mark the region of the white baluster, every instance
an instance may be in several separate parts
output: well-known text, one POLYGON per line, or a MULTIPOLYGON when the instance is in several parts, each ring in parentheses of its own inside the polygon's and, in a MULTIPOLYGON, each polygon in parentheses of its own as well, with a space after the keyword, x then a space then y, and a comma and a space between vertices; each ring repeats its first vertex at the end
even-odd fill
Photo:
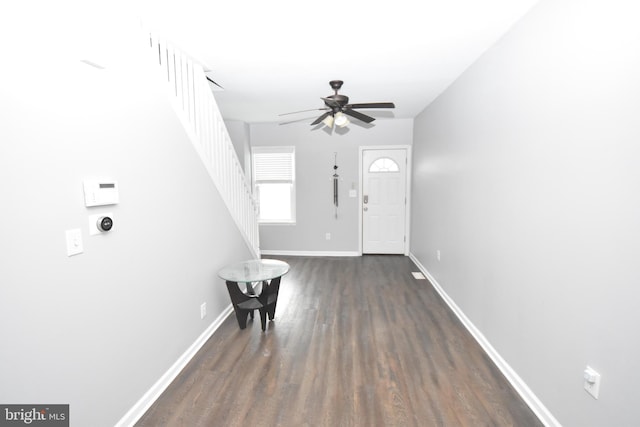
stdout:
POLYGON ((259 240, 257 216, 257 208, 250 185, 246 181, 245 176, 214 97, 207 82, 202 66, 194 61, 169 43, 150 33, 145 40, 150 49, 152 58, 163 74, 172 103, 192 142, 245 239, 258 257, 259 255, 259 240))

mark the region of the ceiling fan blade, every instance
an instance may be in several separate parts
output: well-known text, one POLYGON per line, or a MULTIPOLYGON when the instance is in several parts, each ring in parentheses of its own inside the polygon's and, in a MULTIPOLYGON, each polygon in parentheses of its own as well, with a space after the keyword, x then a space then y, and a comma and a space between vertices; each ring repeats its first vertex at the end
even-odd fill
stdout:
POLYGON ((277 123, 280 125, 287 125, 295 123, 307 123, 313 118, 306 115, 305 116, 307 117, 302 117, 294 119, 291 119, 277 123))
POLYGON ((395 108, 395 107, 394 103, 390 102, 380 102, 376 103, 371 103, 349 104, 344 107, 351 108, 361 109, 364 108, 395 108))
POLYGON ((303 112, 318 111, 328 110, 328 108, 316 108, 314 109, 302 110, 298 111, 285 113, 279 114, 279 116, 301 113, 303 112))
POLYGON ((360 120, 367 123, 370 123, 375 120, 375 118, 368 116, 357 111, 352 110, 347 108, 342 111, 345 114, 351 116, 360 120))
POLYGON ((312 123, 311 124, 312 126, 316 125, 320 123, 333 112, 329 111, 327 111, 320 116, 312 123))

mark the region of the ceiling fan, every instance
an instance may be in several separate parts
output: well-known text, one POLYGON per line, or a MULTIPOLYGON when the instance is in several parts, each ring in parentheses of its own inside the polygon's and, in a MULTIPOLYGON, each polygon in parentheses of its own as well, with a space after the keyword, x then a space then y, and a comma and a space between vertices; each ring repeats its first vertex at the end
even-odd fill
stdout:
POLYGON ((393 102, 388 102, 349 104, 349 96, 338 94, 338 92, 344 83, 340 80, 333 80, 328 82, 335 93, 326 97, 320 98, 325 102, 325 107, 317 109, 305 110, 288 113, 280 114, 280 116, 309 111, 326 111, 310 124, 313 126, 323 122, 329 127, 335 125, 341 127, 346 126, 349 122, 346 116, 350 116, 366 123, 370 123, 376 119, 355 110, 356 109, 396 108, 393 102))

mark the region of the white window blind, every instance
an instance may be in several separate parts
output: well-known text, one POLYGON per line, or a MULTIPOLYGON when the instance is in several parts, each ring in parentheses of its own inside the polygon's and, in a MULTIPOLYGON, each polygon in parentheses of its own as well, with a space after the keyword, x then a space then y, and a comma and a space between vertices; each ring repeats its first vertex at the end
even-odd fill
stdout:
POLYGON ((254 187, 259 209, 259 221, 263 223, 295 223, 295 147, 254 147, 252 151, 253 179, 254 187))
POLYGON ((254 179, 256 183, 261 182, 290 182, 294 180, 293 161, 293 148, 289 151, 277 152, 268 152, 254 151, 254 179))

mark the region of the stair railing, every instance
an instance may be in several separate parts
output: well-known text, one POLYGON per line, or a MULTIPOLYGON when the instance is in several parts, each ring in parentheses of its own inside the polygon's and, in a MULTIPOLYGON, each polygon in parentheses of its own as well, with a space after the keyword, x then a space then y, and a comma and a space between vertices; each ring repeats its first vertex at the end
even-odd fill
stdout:
POLYGON ((260 258, 257 205, 234 148, 216 101, 207 81, 203 67, 191 58, 169 43, 153 35, 149 35, 149 45, 153 60, 159 65, 166 80, 169 93, 174 108, 184 127, 194 147, 198 153, 251 251, 256 258, 260 258))

